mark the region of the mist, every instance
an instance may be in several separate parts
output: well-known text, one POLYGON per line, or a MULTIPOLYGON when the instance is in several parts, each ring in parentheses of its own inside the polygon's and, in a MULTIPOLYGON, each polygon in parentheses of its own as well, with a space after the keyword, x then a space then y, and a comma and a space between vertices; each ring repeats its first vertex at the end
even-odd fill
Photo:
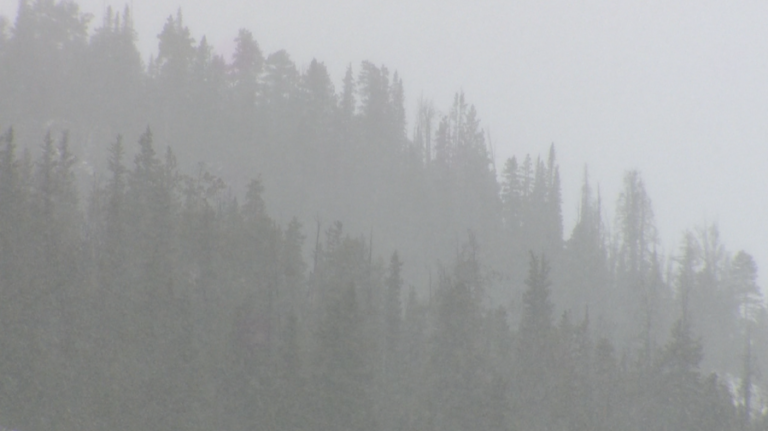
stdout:
MULTIPOLYGON (((760 370, 768 366, 768 313, 759 283, 759 258, 728 235, 751 226, 722 227, 715 221, 738 220, 748 212, 730 201, 698 211, 695 224, 680 227, 699 198, 683 199, 679 193, 724 193, 711 183, 685 177, 692 163, 706 168, 720 148, 670 143, 678 132, 641 134, 611 107, 624 83, 638 118, 657 126, 664 112, 637 88, 671 88, 668 103, 700 95, 702 81, 663 83, 675 56, 658 63, 634 60, 618 46, 599 53, 589 41, 598 36, 575 31, 585 52, 544 39, 540 51, 519 54, 536 62, 584 56, 596 64, 620 64, 597 75, 551 71, 553 75, 609 82, 599 93, 555 87, 546 91, 504 90, 486 105, 474 99, 490 100, 481 83, 500 72, 478 64, 455 88, 438 88, 424 76, 441 74, 428 60, 386 64, 374 54, 398 50, 401 40, 372 44, 373 57, 351 48, 348 60, 313 58, 301 47, 298 60, 266 32, 217 26, 211 41, 188 23, 186 9, 151 12, 158 28, 147 29, 128 5, 91 16, 74 2, 24 1, 0 27, 0 415, 0 427, 17 430, 82 429, 466 430, 637 429, 714 430, 763 429, 768 420, 760 370), (550 109, 555 114, 540 131, 518 126, 550 109), (603 141, 623 140, 605 152, 583 141, 591 130, 603 141), (504 110, 500 97, 519 101, 514 111, 504 110), (687 163, 673 177, 663 174, 682 159, 687 163), (659 136, 651 151, 641 148, 659 136)), ((699 137, 721 130, 693 113, 664 121, 688 123, 699 137)), ((546 82, 512 68, 511 76, 536 88, 546 82)), ((491 44, 484 55, 502 55, 503 48, 491 44)), ((607 16, 619 20, 629 12, 619 8, 607 16)), ((716 167, 734 176, 742 173, 727 165, 716 167)), ((383 24, 386 14, 360 22, 383 24)), ((452 18, 447 8, 435 20, 452 18)))

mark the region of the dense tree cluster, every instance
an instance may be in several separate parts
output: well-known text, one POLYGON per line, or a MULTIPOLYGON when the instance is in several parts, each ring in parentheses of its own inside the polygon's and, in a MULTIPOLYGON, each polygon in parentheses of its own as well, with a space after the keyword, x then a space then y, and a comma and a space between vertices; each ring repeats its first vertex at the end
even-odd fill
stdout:
POLYGON ((757 285, 757 267, 748 252, 730 253, 721 242, 716 225, 685 231, 678 251, 666 255, 656 234, 651 200, 638 171, 627 171, 610 231, 601 200, 585 169, 577 223, 568 236, 563 229, 560 174, 554 145, 545 157, 510 158, 499 173, 476 110, 460 92, 444 114, 423 99, 409 131, 401 76, 368 62, 347 71, 337 92, 323 63, 314 60, 300 71, 284 50, 265 56, 250 31, 239 30, 231 62, 214 53, 204 37, 196 43, 180 12, 167 19, 159 37, 158 53, 145 64, 136 49, 131 11, 107 12, 100 27, 88 32, 89 17, 69 1, 22 0, 14 26, 0 25, 0 119, 9 126, 0 141, 0 425, 23 430, 208 430, 212 429, 337 430, 709 430, 762 429, 768 422, 759 371, 768 361, 768 313, 757 285))

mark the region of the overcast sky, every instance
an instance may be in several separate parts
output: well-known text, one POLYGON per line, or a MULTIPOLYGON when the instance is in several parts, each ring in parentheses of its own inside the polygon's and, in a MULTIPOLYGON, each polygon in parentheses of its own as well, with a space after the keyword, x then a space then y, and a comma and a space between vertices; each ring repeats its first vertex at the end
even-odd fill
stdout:
MULTIPOLYGON (((730 250, 744 249, 755 256, 762 273, 768 272, 768 24, 768 1, 676 0, 619 1, 615 0, 555 1, 476 1, 434 0, 411 1, 299 0, 127 0, 134 5, 140 46, 146 57, 156 50, 157 37, 167 16, 180 7, 196 41, 205 34, 219 52, 230 56, 237 29, 250 28, 265 54, 285 48, 300 68, 315 58, 326 63, 338 87, 346 66, 368 60, 400 72, 406 87, 410 117, 420 95, 432 99, 439 108, 448 108, 454 91, 463 90, 492 136, 499 167, 510 155, 545 154, 550 143, 556 143, 564 184, 564 213, 567 236, 573 224, 583 166, 588 163, 592 179, 600 183, 611 220, 625 169, 639 169, 643 174, 666 250, 677 250, 683 229, 716 221, 730 250)), ((121 9, 127 1, 79 0, 80 9, 95 15, 93 23, 99 24, 106 4, 121 9)), ((0 13, 14 18, 18 0, 0 0, 0 13)))

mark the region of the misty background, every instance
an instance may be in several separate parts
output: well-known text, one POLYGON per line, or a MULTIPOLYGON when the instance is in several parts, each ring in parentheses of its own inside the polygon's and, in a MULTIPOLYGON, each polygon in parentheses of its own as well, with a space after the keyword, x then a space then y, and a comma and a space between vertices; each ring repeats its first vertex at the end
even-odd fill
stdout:
POLYGON ((592 5, 585 8, 379 5, 326 9, 317 5, 263 4, 249 11, 215 5, 118 5, 29 0, 0 23, 0 333, 0 425, 18 429, 249 429, 436 430, 609 430, 753 430, 768 424, 764 369, 768 369, 768 308, 760 290, 763 187, 760 176, 760 55, 743 55, 760 15, 743 8, 744 19, 716 8, 592 5))
MULTIPOLYGON (((157 53, 157 37, 167 17, 182 7, 185 21, 197 41, 204 35, 217 53, 232 57, 237 28, 249 28, 265 53, 286 49, 301 69, 314 58, 325 63, 337 89, 347 67, 365 60, 387 65, 404 77, 408 125, 412 127, 419 96, 433 100, 438 108, 450 105, 455 92, 461 89, 478 109, 495 146, 497 162, 514 155, 541 153, 552 142, 556 143, 564 179, 563 208, 566 232, 575 224, 582 168, 586 163, 610 204, 619 193, 621 176, 625 169, 640 169, 659 215, 657 224, 666 249, 674 248, 680 231, 694 225, 716 222, 733 248, 750 250, 761 268, 768 268, 768 182, 764 167, 768 159, 768 27, 768 3, 757 1, 652 1, 639 3, 627 1, 549 2, 372 1, 363 3, 347 0, 326 3, 292 0, 243 1, 85 0, 78 2, 83 12, 94 14, 91 29, 98 25, 107 5, 119 11, 127 4, 133 7, 140 51, 145 62, 151 53, 157 53)), ((13 20, 18 0, 0 0, 0 13, 13 20)))

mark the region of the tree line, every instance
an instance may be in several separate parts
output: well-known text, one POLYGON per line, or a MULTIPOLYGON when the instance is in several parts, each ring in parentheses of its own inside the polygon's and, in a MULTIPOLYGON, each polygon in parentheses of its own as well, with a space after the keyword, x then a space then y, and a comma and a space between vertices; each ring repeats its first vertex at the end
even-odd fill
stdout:
POLYGON ((73 2, 21 1, 14 26, 0 25, 0 121, 15 125, 1 137, 0 168, 0 425, 23 429, 415 429, 697 429, 760 429, 765 422, 759 369, 766 359, 766 311, 757 283, 757 267, 748 252, 729 253, 713 225, 684 232, 678 251, 666 254, 656 232, 652 204, 638 171, 627 171, 610 230, 601 199, 585 169, 577 222, 568 237, 563 229, 560 174, 554 145, 544 157, 509 158, 499 172, 475 107, 460 92, 444 113, 422 99, 409 131, 401 76, 368 62, 347 70, 338 93, 323 63, 314 60, 300 71, 284 50, 264 56, 250 31, 239 30, 232 61, 215 54, 204 38, 195 42, 180 13, 169 17, 159 36, 158 54, 145 64, 136 48, 131 11, 107 12, 101 25, 89 34, 89 19, 73 2))

